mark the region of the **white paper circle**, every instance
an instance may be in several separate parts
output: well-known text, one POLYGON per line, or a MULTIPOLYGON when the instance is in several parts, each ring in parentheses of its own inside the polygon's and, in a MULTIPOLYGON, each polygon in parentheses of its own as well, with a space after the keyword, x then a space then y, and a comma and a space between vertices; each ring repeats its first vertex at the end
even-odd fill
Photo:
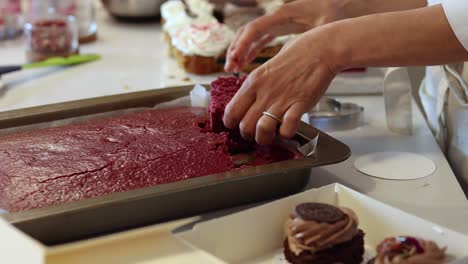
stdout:
POLYGON ((403 152, 378 152, 365 155, 360 157, 356 160, 354 165, 359 171, 368 175, 384 179, 399 180, 408 180, 419 179, 431 175, 436 169, 434 162, 422 155, 413 153, 403 152))

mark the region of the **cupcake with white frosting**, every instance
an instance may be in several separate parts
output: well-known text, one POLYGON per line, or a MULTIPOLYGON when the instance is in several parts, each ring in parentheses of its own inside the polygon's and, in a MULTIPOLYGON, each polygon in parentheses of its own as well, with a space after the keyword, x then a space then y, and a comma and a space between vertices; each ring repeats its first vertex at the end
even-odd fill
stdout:
MULTIPOLYGON (((206 0, 185 0, 185 4, 180 0, 171 0, 164 3, 161 7, 161 13, 164 35, 165 39, 169 45, 170 56, 174 57, 187 73, 204 74, 209 74, 222 71, 224 64, 226 51, 235 36, 235 29, 227 24, 219 22, 214 15, 215 9, 215 5, 206 0)), ((289 35, 276 38, 263 49, 259 52, 257 60, 244 66, 243 71, 250 72, 267 60, 276 55, 282 47, 292 36, 289 35)), ((275 0, 276 5, 282 0, 275 0)))
POLYGON ((208 57, 216 57, 224 52, 235 36, 234 32, 226 26, 220 23, 215 21, 207 23, 193 22, 182 28, 179 28, 172 36, 172 45, 182 52, 186 55, 198 55, 208 57))

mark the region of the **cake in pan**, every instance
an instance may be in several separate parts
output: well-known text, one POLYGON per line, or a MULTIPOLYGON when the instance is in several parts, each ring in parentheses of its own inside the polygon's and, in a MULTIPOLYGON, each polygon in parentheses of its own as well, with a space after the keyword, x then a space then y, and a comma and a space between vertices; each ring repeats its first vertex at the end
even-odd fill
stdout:
MULTIPOLYGON (((171 57, 175 58, 180 66, 188 73, 201 74, 209 74, 223 71, 226 50, 235 37, 235 33, 239 27, 255 17, 251 12, 244 14, 235 11, 231 12, 229 8, 225 9, 222 16, 215 17, 215 6, 206 0, 186 0, 187 7, 181 0, 171 0, 164 3, 161 7, 161 14, 163 27, 164 37, 169 46, 169 52, 171 57), (242 15, 249 19, 241 19, 242 15), (238 21, 245 21, 239 25, 238 21), (234 21, 234 24, 228 21, 234 21)), ((293 36, 289 35, 273 39, 266 47, 259 52, 258 57, 262 59, 245 66, 244 71, 249 72, 253 70, 265 61, 278 53, 283 45, 293 36)), ((282 1, 276 0, 274 1, 264 1, 260 3, 261 12, 255 11, 256 16, 272 11, 283 3, 282 1)))
MULTIPOLYGON (((99 196, 183 180, 195 177, 225 172, 247 166, 252 166, 296 158, 299 154, 281 145, 262 147, 242 140, 236 131, 231 131, 222 128, 222 116, 209 114, 206 108, 183 107, 159 110, 148 110, 105 119, 91 120, 82 123, 15 134, 0 137, 0 208, 13 212, 69 202, 99 196), (235 158, 242 150, 249 151, 249 159, 239 163, 235 158), (221 128, 212 133, 211 126, 221 128)), ((234 81, 229 77, 216 81, 217 89, 239 89, 241 82, 234 81)), ((233 94, 228 97, 213 97, 210 111, 225 106, 233 94)))

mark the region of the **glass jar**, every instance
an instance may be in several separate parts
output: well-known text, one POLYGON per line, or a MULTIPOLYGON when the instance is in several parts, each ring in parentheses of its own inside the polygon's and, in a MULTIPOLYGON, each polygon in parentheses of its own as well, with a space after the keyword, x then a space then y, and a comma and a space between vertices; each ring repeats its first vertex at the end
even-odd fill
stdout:
POLYGON ((86 43, 94 41, 97 39, 97 27, 94 2, 93 0, 60 0, 57 2, 58 6, 59 12, 64 15, 70 15, 75 17, 77 21, 79 34, 79 43, 86 43))
POLYGON ((65 57, 73 54, 77 54, 79 50, 78 35, 78 30, 76 20, 73 16, 64 15, 57 11, 57 1, 51 0, 33 0, 31 3, 27 21, 25 25, 26 45, 26 52, 28 61, 33 62, 41 61, 56 56, 65 57))
POLYGON ((4 40, 13 38, 19 36, 22 32, 23 22, 23 18, 21 12, 21 0, 0 0, 0 40, 4 40))

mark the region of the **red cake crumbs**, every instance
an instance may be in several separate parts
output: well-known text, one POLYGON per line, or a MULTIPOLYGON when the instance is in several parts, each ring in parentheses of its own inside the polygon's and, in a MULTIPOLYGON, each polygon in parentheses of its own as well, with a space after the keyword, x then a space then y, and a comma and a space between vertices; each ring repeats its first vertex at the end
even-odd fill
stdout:
POLYGON ((233 83, 231 77, 214 83, 214 95, 209 113, 203 108, 186 107, 161 110, 152 110, 103 119, 92 120, 78 124, 21 133, 0 137, 0 208, 12 212, 25 210, 74 201, 163 184, 211 174, 221 173, 236 169, 282 161, 299 157, 295 151, 279 145, 261 146, 242 140, 238 131, 228 131, 222 124, 223 109, 240 85, 233 83), (210 131, 213 125, 223 132, 217 133, 210 131), (223 89, 233 91, 229 95, 222 93, 223 89), (238 152, 244 161, 239 163, 238 152))
POLYGON ((228 129, 224 126, 223 121, 224 112, 227 105, 231 100, 236 93, 240 88, 242 84, 245 80, 245 77, 239 78, 232 76, 228 77, 221 77, 211 83, 211 103, 208 110, 210 114, 210 127, 213 132, 218 132, 228 131, 228 129))
POLYGON ((199 176, 225 172, 234 169, 232 159, 227 152, 225 135, 213 133, 205 133, 196 125, 199 121, 199 116, 206 116, 206 110, 201 108, 179 108, 181 109, 157 110, 130 114, 119 117, 86 122, 81 124, 13 135, 0 138, 0 208, 13 212, 67 202, 166 183, 177 181, 199 176))
POLYGON ((30 27, 28 33, 29 37, 28 38, 29 42, 28 45, 30 50, 28 56, 31 61, 40 61, 55 56, 68 56, 77 52, 74 41, 75 36, 68 21, 60 19, 45 19, 43 20, 35 21, 30 27))
POLYGON ((242 85, 246 78, 246 76, 239 78, 232 76, 228 77, 221 77, 211 83, 211 102, 208 110, 210 115, 210 125, 211 131, 218 133, 223 132, 228 132, 229 151, 234 154, 236 153, 252 151, 254 145, 250 142, 245 141, 241 136, 239 130, 230 130, 224 126, 223 119, 225 109, 228 104, 242 85))

